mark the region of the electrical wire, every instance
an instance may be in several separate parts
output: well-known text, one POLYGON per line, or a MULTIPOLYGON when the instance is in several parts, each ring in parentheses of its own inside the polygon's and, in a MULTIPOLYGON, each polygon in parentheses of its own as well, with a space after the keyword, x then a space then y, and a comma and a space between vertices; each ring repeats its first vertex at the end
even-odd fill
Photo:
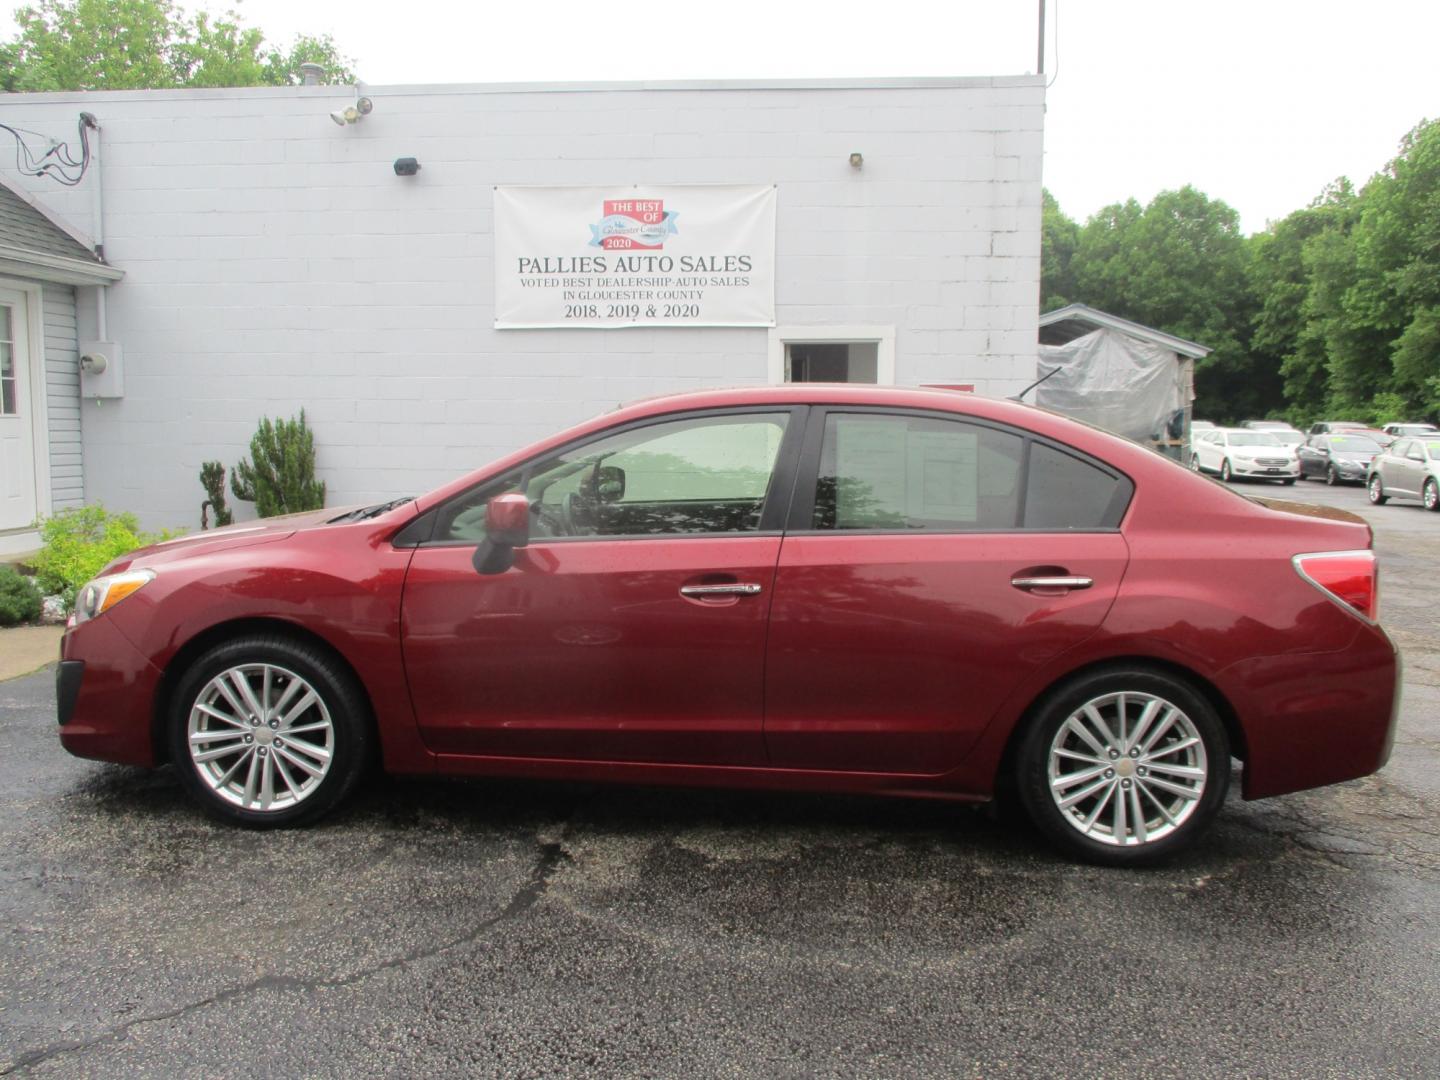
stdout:
POLYGON ((83 179, 91 163, 88 132, 95 119, 87 113, 82 113, 78 122, 78 129, 81 152, 78 161, 67 143, 62 143, 40 133, 0 123, 0 130, 8 133, 16 140, 16 170, 25 175, 52 179, 65 186, 77 186, 83 179), (51 145, 46 151, 37 154, 26 141, 25 135, 46 139, 51 145))
POLYGON ((1054 36, 1054 58, 1055 62, 1053 75, 1046 85, 1047 90, 1054 85, 1060 71, 1059 30, 1059 20, 1060 0, 1054 0, 1053 32, 1054 36))

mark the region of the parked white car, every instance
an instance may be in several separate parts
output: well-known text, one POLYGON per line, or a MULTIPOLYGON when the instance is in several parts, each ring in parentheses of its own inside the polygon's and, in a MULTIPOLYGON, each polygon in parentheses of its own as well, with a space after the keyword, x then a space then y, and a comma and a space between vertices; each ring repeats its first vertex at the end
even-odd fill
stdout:
POLYGON ((1399 438, 1371 461, 1367 483, 1370 501, 1377 505, 1385 504, 1390 498, 1417 499, 1430 511, 1440 511, 1440 433, 1428 438, 1399 438))
POLYGON ((1199 433, 1194 438, 1190 466, 1196 472, 1217 473, 1226 483, 1237 477, 1277 480, 1288 485, 1294 484, 1299 477, 1300 467, 1294 448, 1281 442, 1274 433, 1246 429, 1219 428, 1199 433))

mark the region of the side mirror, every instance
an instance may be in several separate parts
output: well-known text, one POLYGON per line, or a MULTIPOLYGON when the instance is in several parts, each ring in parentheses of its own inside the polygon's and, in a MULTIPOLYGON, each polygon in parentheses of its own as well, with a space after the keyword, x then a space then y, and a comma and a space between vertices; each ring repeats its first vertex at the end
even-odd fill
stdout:
POLYGON ((513 565, 515 549, 529 545, 530 505, 527 497, 519 493, 510 493, 496 496, 486 506, 485 525, 486 538, 477 546, 471 563, 479 574, 488 575, 503 573, 513 565))
POLYGON ((609 503, 618 501, 624 496, 626 488, 626 473, 622 467, 601 465, 597 467, 595 481, 595 496, 598 502, 609 503))

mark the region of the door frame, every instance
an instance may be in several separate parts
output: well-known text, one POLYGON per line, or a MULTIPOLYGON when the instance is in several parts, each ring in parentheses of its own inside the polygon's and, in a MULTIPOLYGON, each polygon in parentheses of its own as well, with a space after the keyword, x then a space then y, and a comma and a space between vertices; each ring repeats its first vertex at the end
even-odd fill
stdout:
MULTIPOLYGON (((0 276, 0 289, 21 293, 26 320, 28 393, 31 416, 32 448, 37 517, 47 516, 53 511, 51 484, 49 447, 48 392, 45 375, 45 341, 43 309, 43 288, 42 283, 0 276)), ((19 537, 39 536, 33 528, 27 526, 0 531, 0 551, 13 550, 20 551, 36 545, 23 541, 17 548, 12 541, 19 537)))

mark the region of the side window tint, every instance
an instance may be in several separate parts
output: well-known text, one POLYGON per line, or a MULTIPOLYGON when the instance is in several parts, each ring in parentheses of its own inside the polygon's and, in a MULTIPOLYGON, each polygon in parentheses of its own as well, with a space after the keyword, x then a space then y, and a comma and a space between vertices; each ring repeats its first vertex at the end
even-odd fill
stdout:
POLYGON ((826 419, 812 527, 821 530, 875 529, 948 530, 983 528, 1015 528, 1018 518, 1018 486, 1023 440, 1016 436, 977 425, 930 418, 831 413, 826 419))
POLYGON ((523 491, 531 501, 531 538, 629 536, 756 531, 789 414, 777 413, 692 418, 649 425, 602 438, 524 467, 457 498, 441 511, 432 541, 441 543, 478 542, 484 537, 485 509, 489 499, 507 491, 523 491))
POLYGON ((1024 522, 1025 529, 1048 530, 1115 528, 1129 499, 1117 499, 1120 489, 1129 487, 1129 481, 1112 475, 1079 458, 1037 442, 1031 444, 1024 522))

